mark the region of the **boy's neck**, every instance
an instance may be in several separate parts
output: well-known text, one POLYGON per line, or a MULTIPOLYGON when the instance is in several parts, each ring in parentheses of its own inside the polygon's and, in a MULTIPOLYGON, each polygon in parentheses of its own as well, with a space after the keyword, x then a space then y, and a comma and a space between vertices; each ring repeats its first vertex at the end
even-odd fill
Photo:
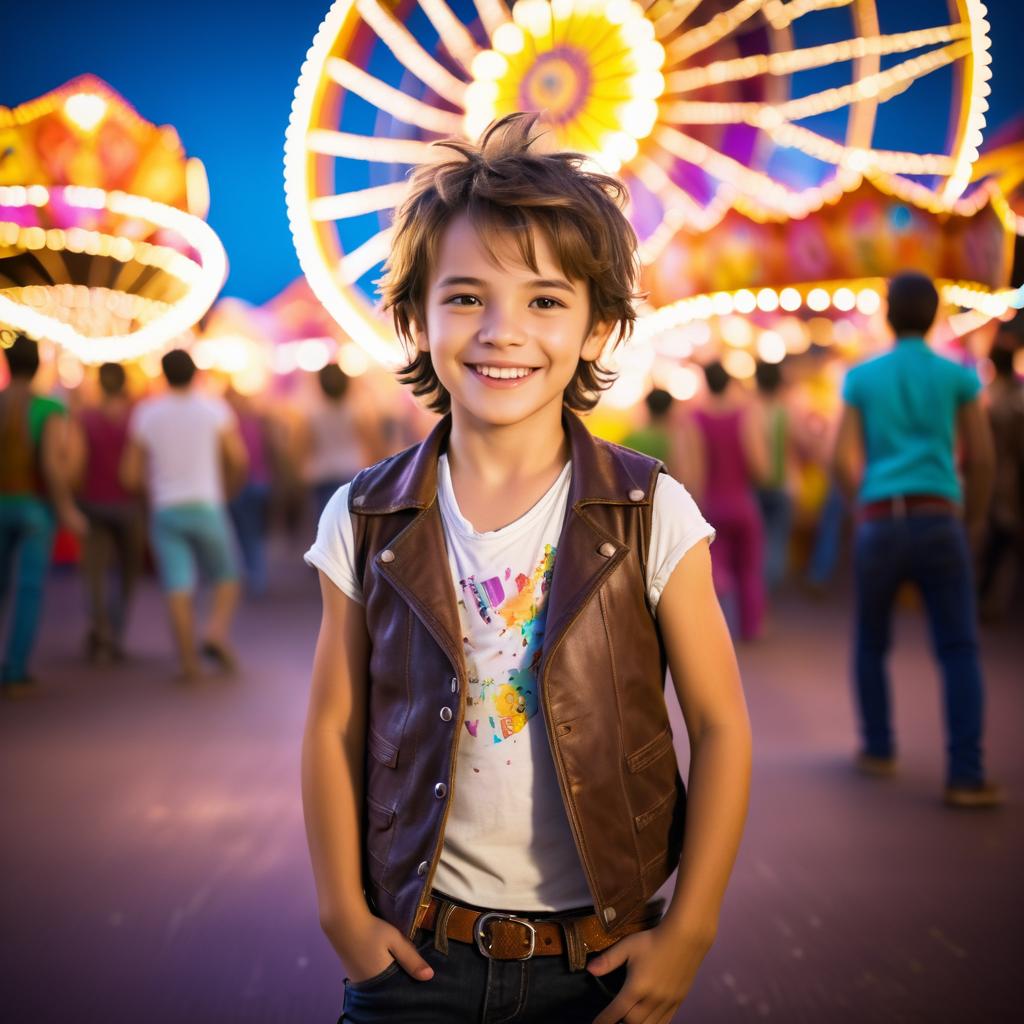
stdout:
POLYGON ((523 422, 505 425, 486 424, 454 410, 448 446, 449 464, 453 474, 464 480, 474 480, 481 489, 504 487, 511 482, 550 476, 552 480, 560 473, 570 456, 569 440, 562 422, 561 402, 543 411, 544 415, 536 414, 523 422))

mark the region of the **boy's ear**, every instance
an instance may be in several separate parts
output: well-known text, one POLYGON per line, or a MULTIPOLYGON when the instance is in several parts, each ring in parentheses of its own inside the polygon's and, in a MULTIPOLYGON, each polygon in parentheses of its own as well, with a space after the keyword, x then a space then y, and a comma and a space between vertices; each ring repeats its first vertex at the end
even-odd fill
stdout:
POLYGON ((429 344, 425 330, 417 319, 411 319, 409 323, 410 333, 416 347, 419 352, 429 352, 429 344))
POLYGON ((588 362, 594 362, 599 358, 617 325, 615 322, 596 322, 584 341, 581 353, 581 359, 588 362))

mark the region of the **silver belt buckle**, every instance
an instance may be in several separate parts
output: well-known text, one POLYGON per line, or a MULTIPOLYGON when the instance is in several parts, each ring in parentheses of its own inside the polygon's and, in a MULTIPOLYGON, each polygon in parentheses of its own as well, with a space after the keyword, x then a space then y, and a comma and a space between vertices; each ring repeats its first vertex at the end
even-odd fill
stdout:
POLYGON ((528 930, 530 938, 529 950, 523 956, 511 958, 515 960, 528 960, 534 955, 536 941, 536 930, 531 923, 513 915, 499 912, 486 912, 479 917, 474 924, 473 935, 478 950, 488 959, 492 959, 490 951, 485 943, 484 926, 491 919, 507 920, 522 926, 528 930))

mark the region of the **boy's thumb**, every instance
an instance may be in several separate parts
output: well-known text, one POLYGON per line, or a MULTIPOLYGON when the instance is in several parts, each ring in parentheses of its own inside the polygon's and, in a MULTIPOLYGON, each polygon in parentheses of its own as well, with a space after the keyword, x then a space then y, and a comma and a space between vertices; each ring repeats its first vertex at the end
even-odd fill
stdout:
POLYGON ((412 943, 407 942, 402 946, 401 955, 397 957, 402 967, 409 975, 418 980, 425 981, 433 977, 433 970, 430 966, 416 950, 412 943))

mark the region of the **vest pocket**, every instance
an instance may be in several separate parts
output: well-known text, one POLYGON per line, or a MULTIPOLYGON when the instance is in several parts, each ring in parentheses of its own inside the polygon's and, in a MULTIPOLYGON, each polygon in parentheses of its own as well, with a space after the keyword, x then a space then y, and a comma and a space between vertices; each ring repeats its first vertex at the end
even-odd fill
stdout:
POLYGON ((365 843, 368 855, 376 861, 383 870, 387 865, 391 846, 395 831, 393 827, 395 814, 395 810, 379 802, 367 794, 366 798, 367 820, 365 843))
POLYGON ((626 758, 628 770, 632 773, 637 773, 641 771, 674 746, 670 727, 666 726, 660 733, 626 758))
POLYGON ((398 748, 383 737, 371 726, 369 730, 368 743, 371 754, 384 765, 392 768, 396 767, 398 758, 398 748))

